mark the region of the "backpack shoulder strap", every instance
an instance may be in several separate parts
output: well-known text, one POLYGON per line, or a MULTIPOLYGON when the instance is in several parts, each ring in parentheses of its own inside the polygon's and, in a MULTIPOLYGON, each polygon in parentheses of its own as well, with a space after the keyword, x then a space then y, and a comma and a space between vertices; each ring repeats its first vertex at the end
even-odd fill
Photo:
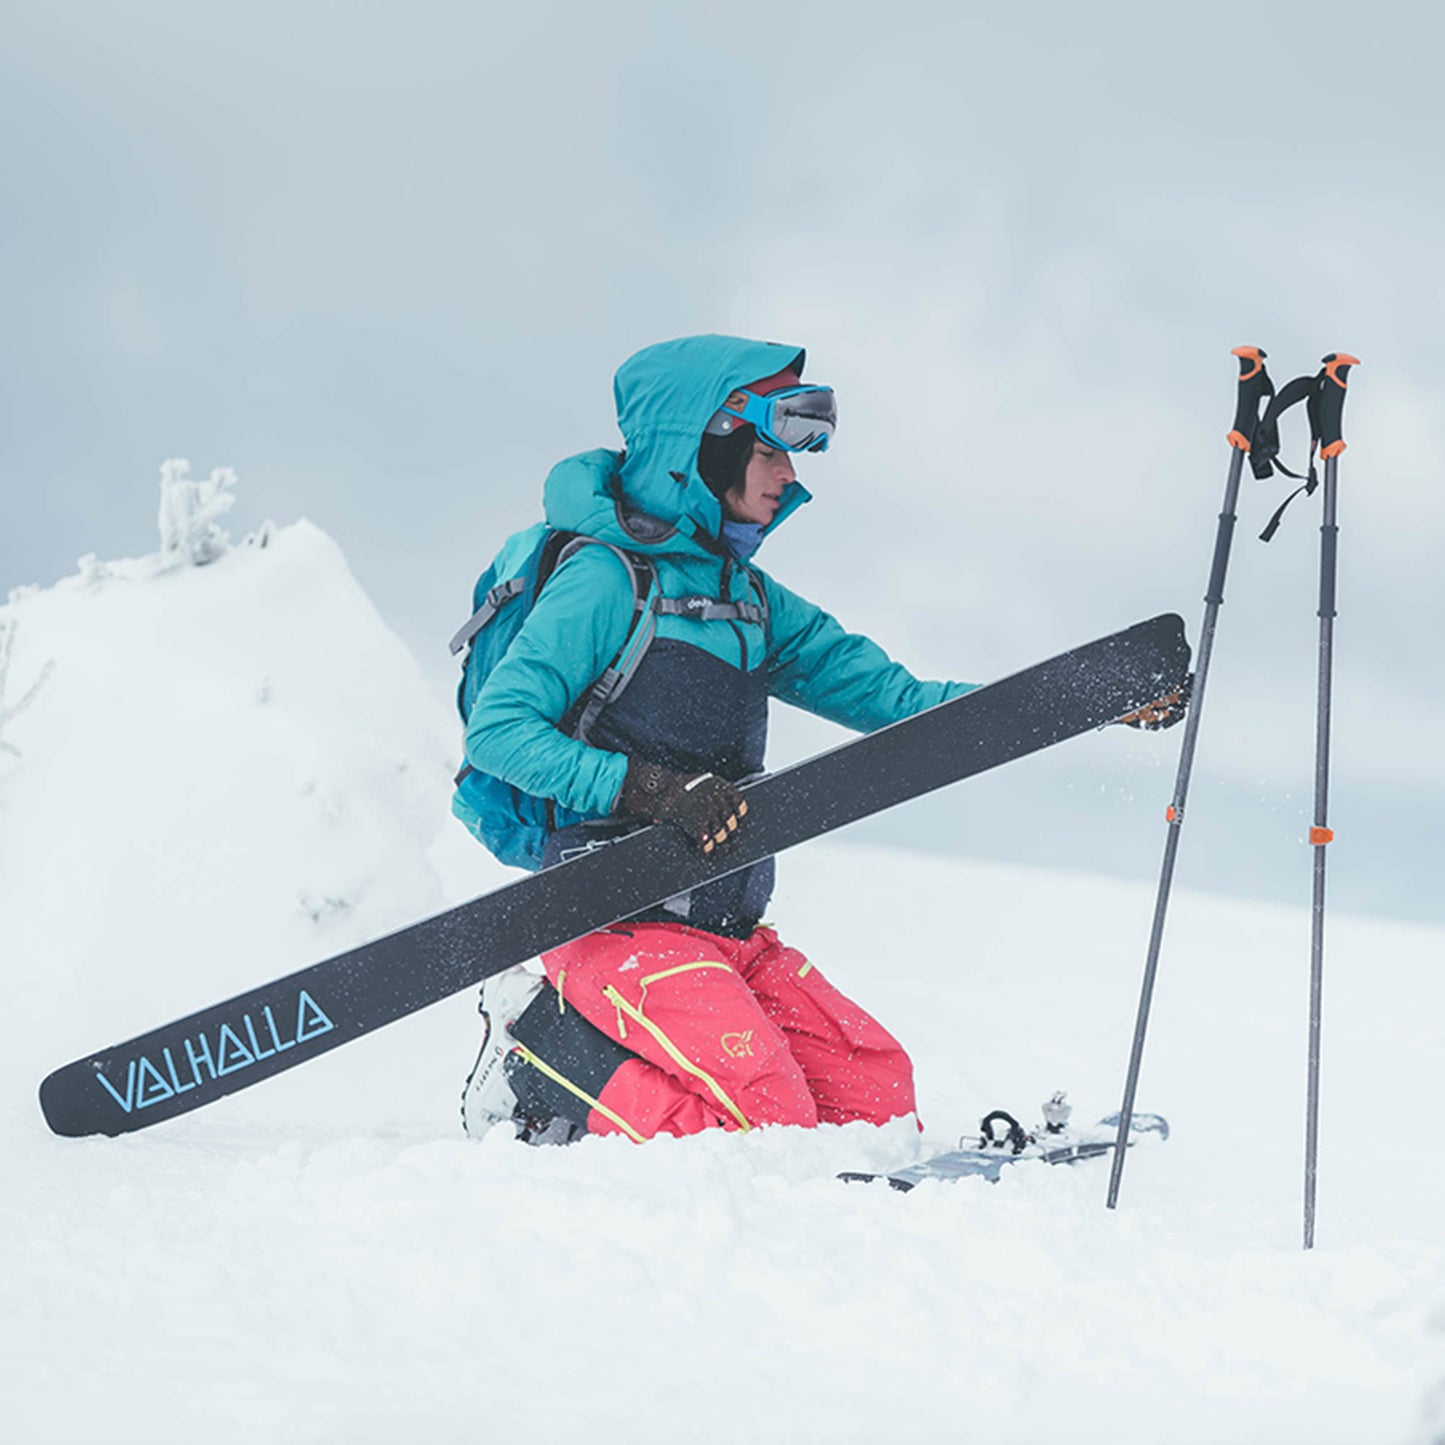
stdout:
POLYGON ((480 606, 450 640, 449 651, 454 656, 461 652, 491 620, 502 606, 524 590, 525 579, 517 577, 498 584, 489 591, 480 606))
POLYGON ((617 699, 628 686, 656 634, 656 607, 661 602, 656 568, 648 557, 627 551, 601 539, 578 535, 562 548, 557 561, 558 567, 584 547, 590 545, 604 546, 623 563, 627 570, 633 593, 633 613, 627 634, 619 651, 589 690, 573 732, 580 741, 586 742, 591 729, 604 708, 617 699))
MULTIPOLYGON (((530 566, 525 564, 516 575, 499 582, 489 590, 466 623, 454 634, 449 643, 449 652, 454 656, 462 652, 487 625, 502 607, 527 589, 530 566)), ((574 534, 553 531, 548 533, 542 545, 535 568, 536 590, 540 589, 559 562, 559 555, 565 550, 574 534)), ((494 567, 506 553, 504 549, 494 567)))
POLYGON ((765 581, 760 573, 744 564, 744 569, 759 600, 759 623, 763 629, 765 650, 769 643, 771 617, 769 600, 765 581))

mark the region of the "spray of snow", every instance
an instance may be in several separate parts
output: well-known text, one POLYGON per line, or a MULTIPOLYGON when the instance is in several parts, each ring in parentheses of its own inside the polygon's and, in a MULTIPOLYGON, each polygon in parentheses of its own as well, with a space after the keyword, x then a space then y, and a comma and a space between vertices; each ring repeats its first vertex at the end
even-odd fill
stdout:
MULTIPOLYGON (((0 607, 7 748, 0 749, 0 1136, 8 1184, 0 1199, 0 1385, 13 1438, 304 1442, 491 1439, 522 1432, 547 1441, 946 1439, 1158 1445, 1445 1440, 1445 1400, 1427 1393, 1440 1364, 1445 1255, 1438 1224, 1445 1174, 1428 1115, 1445 1035, 1445 940, 1439 931, 1347 917, 1330 920, 1320 1248, 1298 1250, 1307 913, 1180 894, 1172 913, 1140 1104, 1171 1116, 1174 1139, 1130 1158, 1120 1210, 1104 1210, 1105 1167, 1018 1166, 998 1184, 926 1185, 907 1195, 834 1181, 837 1170, 893 1167, 951 1143, 993 1105, 1029 1114, 1062 1085, 1082 1119, 1116 1106, 1153 890, 1116 881, 820 844, 784 861, 776 922, 823 970, 883 1018, 915 1052, 926 1136, 905 1123, 528 1150, 495 1131, 475 1145, 456 1129, 456 1093, 476 1043, 474 1000, 462 996, 190 1117, 118 1141, 51 1138, 33 1103, 41 1074, 71 1058, 496 885, 504 876, 446 815, 456 722, 357 586, 333 542, 304 521, 225 547, 214 524, 231 491, 221 472, 181 504, 183 472, 170 472, 166 551, 101 565, 0 607)), ((1108 737, 1076 745, 1080 769, 1108 737)))

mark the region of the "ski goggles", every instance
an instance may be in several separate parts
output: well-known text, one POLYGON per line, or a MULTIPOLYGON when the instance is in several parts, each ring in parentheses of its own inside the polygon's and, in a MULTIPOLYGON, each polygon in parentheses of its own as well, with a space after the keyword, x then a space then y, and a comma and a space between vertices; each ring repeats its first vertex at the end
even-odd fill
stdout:
POLYGON ((825 452, 836 428, 837 415, 835 395, 831 388, 799 385, 759 395, 745 388, 733 391, 705 427, 707 435, 728 436, 740 425, 746 423, 754 427, 759 439, 769 446, 791 452, 825 452))

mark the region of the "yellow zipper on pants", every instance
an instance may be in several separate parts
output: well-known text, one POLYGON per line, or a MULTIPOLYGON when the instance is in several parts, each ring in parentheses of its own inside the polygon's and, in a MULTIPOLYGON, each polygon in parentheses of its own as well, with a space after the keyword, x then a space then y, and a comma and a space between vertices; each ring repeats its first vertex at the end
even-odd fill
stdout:
POLYGON ((721 969, 730 973, 734 971, 727 963, 719 961, 696 961, 671 967, 641 978, 639 982, 640 994, 638 1008, 645 1010, 647 989, 652 984, 660 980, 693 971, 708 969, 721 969))
POLYGON ((619 1115, 554 1069, 522 1044, 516 1044, 513 1051, 529 1064, 577 1097, 608 1119, 637 1143, 647 1142, 644 1136, 619 1115))
POLYGON ((603 989, 604 994, 619 1012, 626 1015, 647 1030, 679 1068, 702 1081, 734 1119, 743 1132, 749 1131, 752 1127, 746 1117, 713 1077, 695 1063, 688 1059, 663 1031, 623 997, 614 985, 609 984, 603 989))
POLYGON ((731 966, 722 961, 697 961, 675 966, 643 977, 640 981, 640 987, 645 990, 647 986, 661 979, 691 971, 718 968, 731 972, 731 966))

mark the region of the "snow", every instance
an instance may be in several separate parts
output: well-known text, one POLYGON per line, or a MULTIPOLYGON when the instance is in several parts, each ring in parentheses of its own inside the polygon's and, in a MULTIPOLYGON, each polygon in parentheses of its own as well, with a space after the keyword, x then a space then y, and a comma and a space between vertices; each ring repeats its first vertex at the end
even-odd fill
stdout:
MULTIPOLYGON (((915 1054, 926 1135, 903 1123, 528 1150, 495 1131, 476 1144, 457 1130, 457 1093, 477 1042, 475 999, 464 995, 201 1112, 119 1140, 60 1140, 47 1133, 33 1098, 40 1077, 72 1058, 497 885, 505 877, 446 814, 455 722, 321 531, 305 523, 265 531, 198 568, 160 557, 101 564, 0 608, 10 639, 6 725, 0 756, 0 1133, 7 1165, 0 1203, 0 1382, 11 1440, 460 1442, 518 1433, 549 1441, 952 1439, 1123 1445, 1445 1441, 1445 1254, 1439 1224, 1445 1163, 1431 1146, 1445 1023, 1445 931, 1333 914, 1328 928, 1318 1248, 1299 1249, 1309 913, 1177 891, 1161 968, 1139 1105, 1169 1115, 1174 1138, 1131 1154, 1118 1211, 1105 1210, 1106 1162, 896 1192, 835 1182, 837 1170, 893 1167, 950 1145, 991 1106, 1026 1113, 1064 1086, 1082 1119, 1117 1107, 1154 890, 1085 873, 1053 873, 822 843, 784 859, 774 922, 830 976, 888 1023, 915 1054)), ((1081 771, 1111 746, 1108 733, 1069 746, 1081 771)))

